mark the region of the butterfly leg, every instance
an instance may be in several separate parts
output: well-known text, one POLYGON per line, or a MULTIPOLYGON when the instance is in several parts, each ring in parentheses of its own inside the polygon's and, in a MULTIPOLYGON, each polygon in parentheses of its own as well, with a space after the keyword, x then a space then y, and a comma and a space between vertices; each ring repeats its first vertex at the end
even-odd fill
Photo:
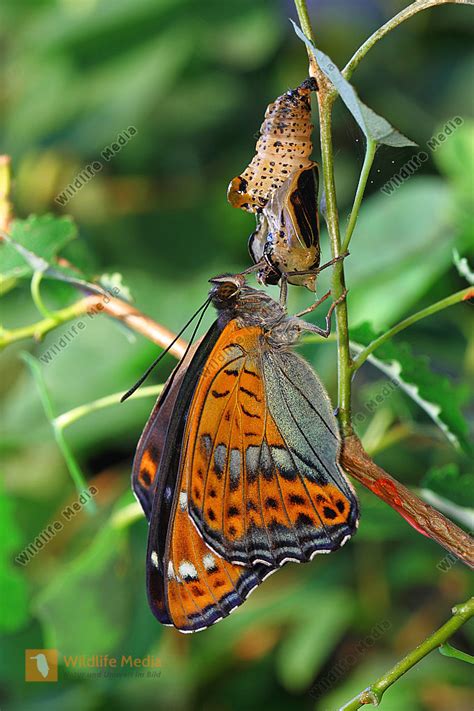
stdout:
MULTIPOLYGON (((331 330, 331 320, 332 314, 337 305, 338 305, 346 298, 347 294, 347 289, 344 290, 340 297, 333 302, 330 307, 327 314, 326 319, 326 328, 324 329, 320 328, 319 326, 302 321, 301 323, 304 324, 302 328, 310 332, 315 333, 325 338, 329 337, 331 330)), ((322 297, 319 302, 324 301, 329 295, 330 291, 322 297)))
POLYGON ((310 306, 304 310, 296 314, 296 317, 301 317, 313 311, 330 296, 331 292, 331 290, 330 290, 324 294, 320 299, 315 302, 310 306))

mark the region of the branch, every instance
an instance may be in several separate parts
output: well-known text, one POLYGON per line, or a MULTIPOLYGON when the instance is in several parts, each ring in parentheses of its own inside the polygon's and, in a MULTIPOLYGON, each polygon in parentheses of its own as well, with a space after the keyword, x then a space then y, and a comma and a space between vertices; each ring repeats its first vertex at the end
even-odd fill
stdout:
POLYGON ((369 37, 354 54, 343 70, 343 74, 346 79, 349 79, 358 65, 372 47, 387 34, 403 22, 409 19, 417 13, 432 7, 450 3, 453 4, 473 4, 472 0, 417 0, 392 18, 369 37))
MULTIPOLYGON (((120 404, 123 395, 123 391, 108 395, 72 409, 54 418, 54 422, 59 429, 64 429, 77 421, 83 417, 91 413, 107 407, 120 404)), ((161 394, 164 386, 162 384, 158 385, 146 386, 137 391, 131 396, 131 400, 134 400, 151 396, 156 397, 161 394)))
POLYGON ((349 246, 355 227, 365 190, 372 166, 377 148, 376 142, 367 138, 365 156, 363 166, 361 171, 357 188, 345 235, 344 241, 341 250, 343 254, 348 251, 349 246))
POLYGON ((341 461, 342 466, 356 479, 400 514, 418 532, 435 541, 470 567, 474 569, 474 541, 470 536, 435 509, 420 499, 375 463, 364 450, 359 439, 354 435, 344 440, 341 461))
MULTIPOLYGON (((66 465, 79 495, 87 488, 87 482, 81 470, 80 466, 64 436, 62 429, 56 424, 53 405, 50 394, 46 385, 43 373, 39 363, 31 354, 24 352, 21 356, 30 369, 37 386, 45 414, 51 425, 56 442, 64 458, 66 465)), ((86 509, 91 513, 96 513, 96 507, 93 500, 89 500, 85 505, 86 509)))
POLYGON ((359 354, 354 360, 352 364, 352 371, 355 372, 379 346, 391 339, 395 335, 418 321, 434 314, 446 308, 463 301, 468 301, 474 298, 474 287, 467 287, 415 313, 400 322, 384 333, 373 341, 363 350, 359 354))
MULTIPOLYGON (((121 299, 102 295, 93 295, 80 300, 69 306, 34 324, 12 330, 3 330, 0 334, 0 348, 22 339, 31 338, 39 341, 48 333, 60 325, 85 315, 93 318, 100 313, 104 313, 120 321, 133 330, 141 334, 163 348, 167 348, 175 336, 172 332, 159 324, 121 299)), ((187 343, 182 339, 178 339, 170 349, 170 353, 177 358, 181 358, 185 351, 187 343)))
POLYGON ((456 606, 452 610, 453 616, 441 627, 395 665, 395 666, 344 706, 340 707, 339 711, 355 711, 364 705, 371 704, 378 706, 386 690, 422 659, 445 642, 474 615, 474 597, 464 603, 456 606))

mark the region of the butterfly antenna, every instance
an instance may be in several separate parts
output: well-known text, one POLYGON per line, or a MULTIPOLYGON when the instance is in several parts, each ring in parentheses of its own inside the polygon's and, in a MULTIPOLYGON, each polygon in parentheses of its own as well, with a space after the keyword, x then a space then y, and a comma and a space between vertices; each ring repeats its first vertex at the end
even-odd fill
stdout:
POLYGON ((155 359, 138 380, 120 399, 121 403, 128 399, 144 382, 152 371, 169 351, 187 328, 202 311, 196 326, 193 332, 190 343, 187 346, 183 358, 186 356, 207 309, 212 299, 208 298, 197 310, 182 328, 164 351, 155 359))

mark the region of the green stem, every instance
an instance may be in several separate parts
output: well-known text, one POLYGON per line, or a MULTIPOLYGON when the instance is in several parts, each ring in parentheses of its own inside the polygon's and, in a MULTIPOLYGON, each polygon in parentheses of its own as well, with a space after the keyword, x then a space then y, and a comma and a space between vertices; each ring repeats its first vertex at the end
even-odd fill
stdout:
MULTIPOLYGON (((65 439, 61 428, 56 425, 53 404, 45 382, 39 362, 27 352, 22 352, 21 357, 29 367, 31 371, 37 386, 42 404, 46 415, 51 424, 56 442, 63 456, 72 479, 79 494, 89 487, 76 459, 65 439)), ((84 506, 92 513, 96 510, 95 503, 90 499, 84 506)))
POLYGON ((355 227, 357 221, 360 208, 374 159, 377 148, 377 143, 371 139, 367 139, 366 149, 363 166, 360 175, 352 209, 347 227, 343 244, 340 251, 344 254, 348 249, 355 227))
POLYGON ((308 11, 307 9, 306 0, 295 0, 295 6, 297 11, 300 24, 302 30, 308 39, 314 42, 314 37, 312 29, 308 11))
POLYGON ((14 342, 28 338, 33 338, 40 341, 47 333, 63 323, 65 323, 78 317, 84 313, 84 307, 81 302, 77 302, 58 311, 42 320, 37 323, 11 330, 2 330, 0 334, 0 349, 14 342))
MULTIPOLYGON (((331 247, 332 257, 336 258, 341 254, 339 222, 334 175, 334 163, 333 159, 331 106, 322 99, 320 105, 320 120, 321 150, 323 169, 326 200, 326 219, 331 247)), ((343 436, 346 437, 352 435, 351 412, 351 359, 349 345, 349 336, 347 302, 345 299, 335 309, 338 340, 337 344, 338 356, 338 400, 339 418, 343 436)), ((344 262, 341 260, 335 263, 332 274, 331 287, 332 295, 334 300, 338 299, 343 293, 345 288, 344 262)))
POLYGON ((342 73, 346 79, 350 79, 354 71, 361 61, 372 47, 387 34, 405 21, 409 19, 417 13, 435 6, 451 3, 452 4, 469 4, 464 0, 418 0, 405 8, 372 34, 361 46, 355 53, 345 67, 342 73))
MULTIPOLYGON (((119 404, 124 392, 119 392, 103 397, 70 410, 54 418, 54 424, 58 429, 63 430, 81 418, 95 411, 114 405, 119 404)), ((154 385, 152 386, 143 387, 135 393, 130 399, 137 399, 147 397, 156 396, 162 393, 163 385, 154 385)))
POLYGON ((465 289, 455 293, 406 318, 377 338, 364 349, 359 354, 352 364, 352 372, 356 371, 378 347, 392 338, 396 334, 420 320, 436 313, 448 307, 467 299, 473 295, 473 290, 471 286, 465 289))
POLYGON ((401 660, 394 667, 350 701, 339 709, 339 711, 355 711, 364 705, 371 704, 378 706, 386 690, 422 659, 445 642, 474 615, 474 597, 468 601, 453 608, 453 617, 401 660))
MULTIPOLYGON (((332 257, 338 257, 341 253, 341 244, 334 172, 334 163, 332 137, 332 119, 331 115, 334 98, 325 84, 320 84, 318 94, 321 152, 324 184, 326 201, 326 220, 330 241, 332 257)), ((347 303, 345 299, 335 308, 338 339, 338 414, 343 437, 352 435, 351 410, 351 361, 349 345, 349 336, 347 303)), ((331 289, 334 300, 341 296, 345 289, 345 280, 343 259, 335 263, 332 274, 331 289)), ((301 27, 306 36, 313 41, 313 34, 305 0, 295 0, 295 5, 301 27)), ((316 59, 310 53, 310 63, 314 70, 319 71, 316 59)))
POLYGON ((56 320, 56 315, 47 308, 42 299, 40 291, 40 286, 43 276, 43 271, 35 271, 32 276, 30 288, 33 301, 36 307, 42 316, 47 319, 52 319, 56 320))
POLYGON ((143 510, 138 502, 133 502, 113 514, 110 520, 110 525, 114 528, 118 530, 126 528, 134 522, 143 518, 143 510))
POLYGON ((439 652, 444 656, 445 656, 467 662, 467 663, 474 664, 474 656, 467 653, 461 651, 453 647, 450 644, 446 643, 439 648, 439 652))

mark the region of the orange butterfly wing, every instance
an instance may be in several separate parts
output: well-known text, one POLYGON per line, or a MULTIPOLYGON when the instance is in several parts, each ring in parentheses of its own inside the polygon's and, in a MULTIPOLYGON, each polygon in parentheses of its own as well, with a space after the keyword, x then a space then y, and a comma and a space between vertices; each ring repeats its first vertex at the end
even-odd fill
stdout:
POLYGON ((358 510, 356 498, 338 463, 340 445, 336 422, 326 393, 309 366, 293 353, 281 353, 270 346, 259 326, 240 328, 235 320, 229 323, 210 354, 207 366, 201 375, 190 406, 181 461, 182 479, 188 481, 187 492, 190 515, 206 543, 226 560, 242 565, 263 563, 275 568, 290 560, 305 562, 318 552, 329 552, 342 545, 352 534, 357 524, 358 510))
POLYGON ((205 628, 221 619, 242 603, 254 588, 272 572, 267 566, 242 567, 226 562, 208 547, 189 518, 186 499, 187 480, 177 473, 183 434, 180 424, 185 421, 187 408, 201 368, 207 367, 209 346, 215 339, 212 332, 216 330, 215 325, 202 342, 196 345, 174 372, 152 413, 140 441, 134 463, 133 486, 144 509, 151 510, 151 517, 147 556, 147 586, 150 608, 162 624, 172 624, 182 632, 193 632, 205 628))

